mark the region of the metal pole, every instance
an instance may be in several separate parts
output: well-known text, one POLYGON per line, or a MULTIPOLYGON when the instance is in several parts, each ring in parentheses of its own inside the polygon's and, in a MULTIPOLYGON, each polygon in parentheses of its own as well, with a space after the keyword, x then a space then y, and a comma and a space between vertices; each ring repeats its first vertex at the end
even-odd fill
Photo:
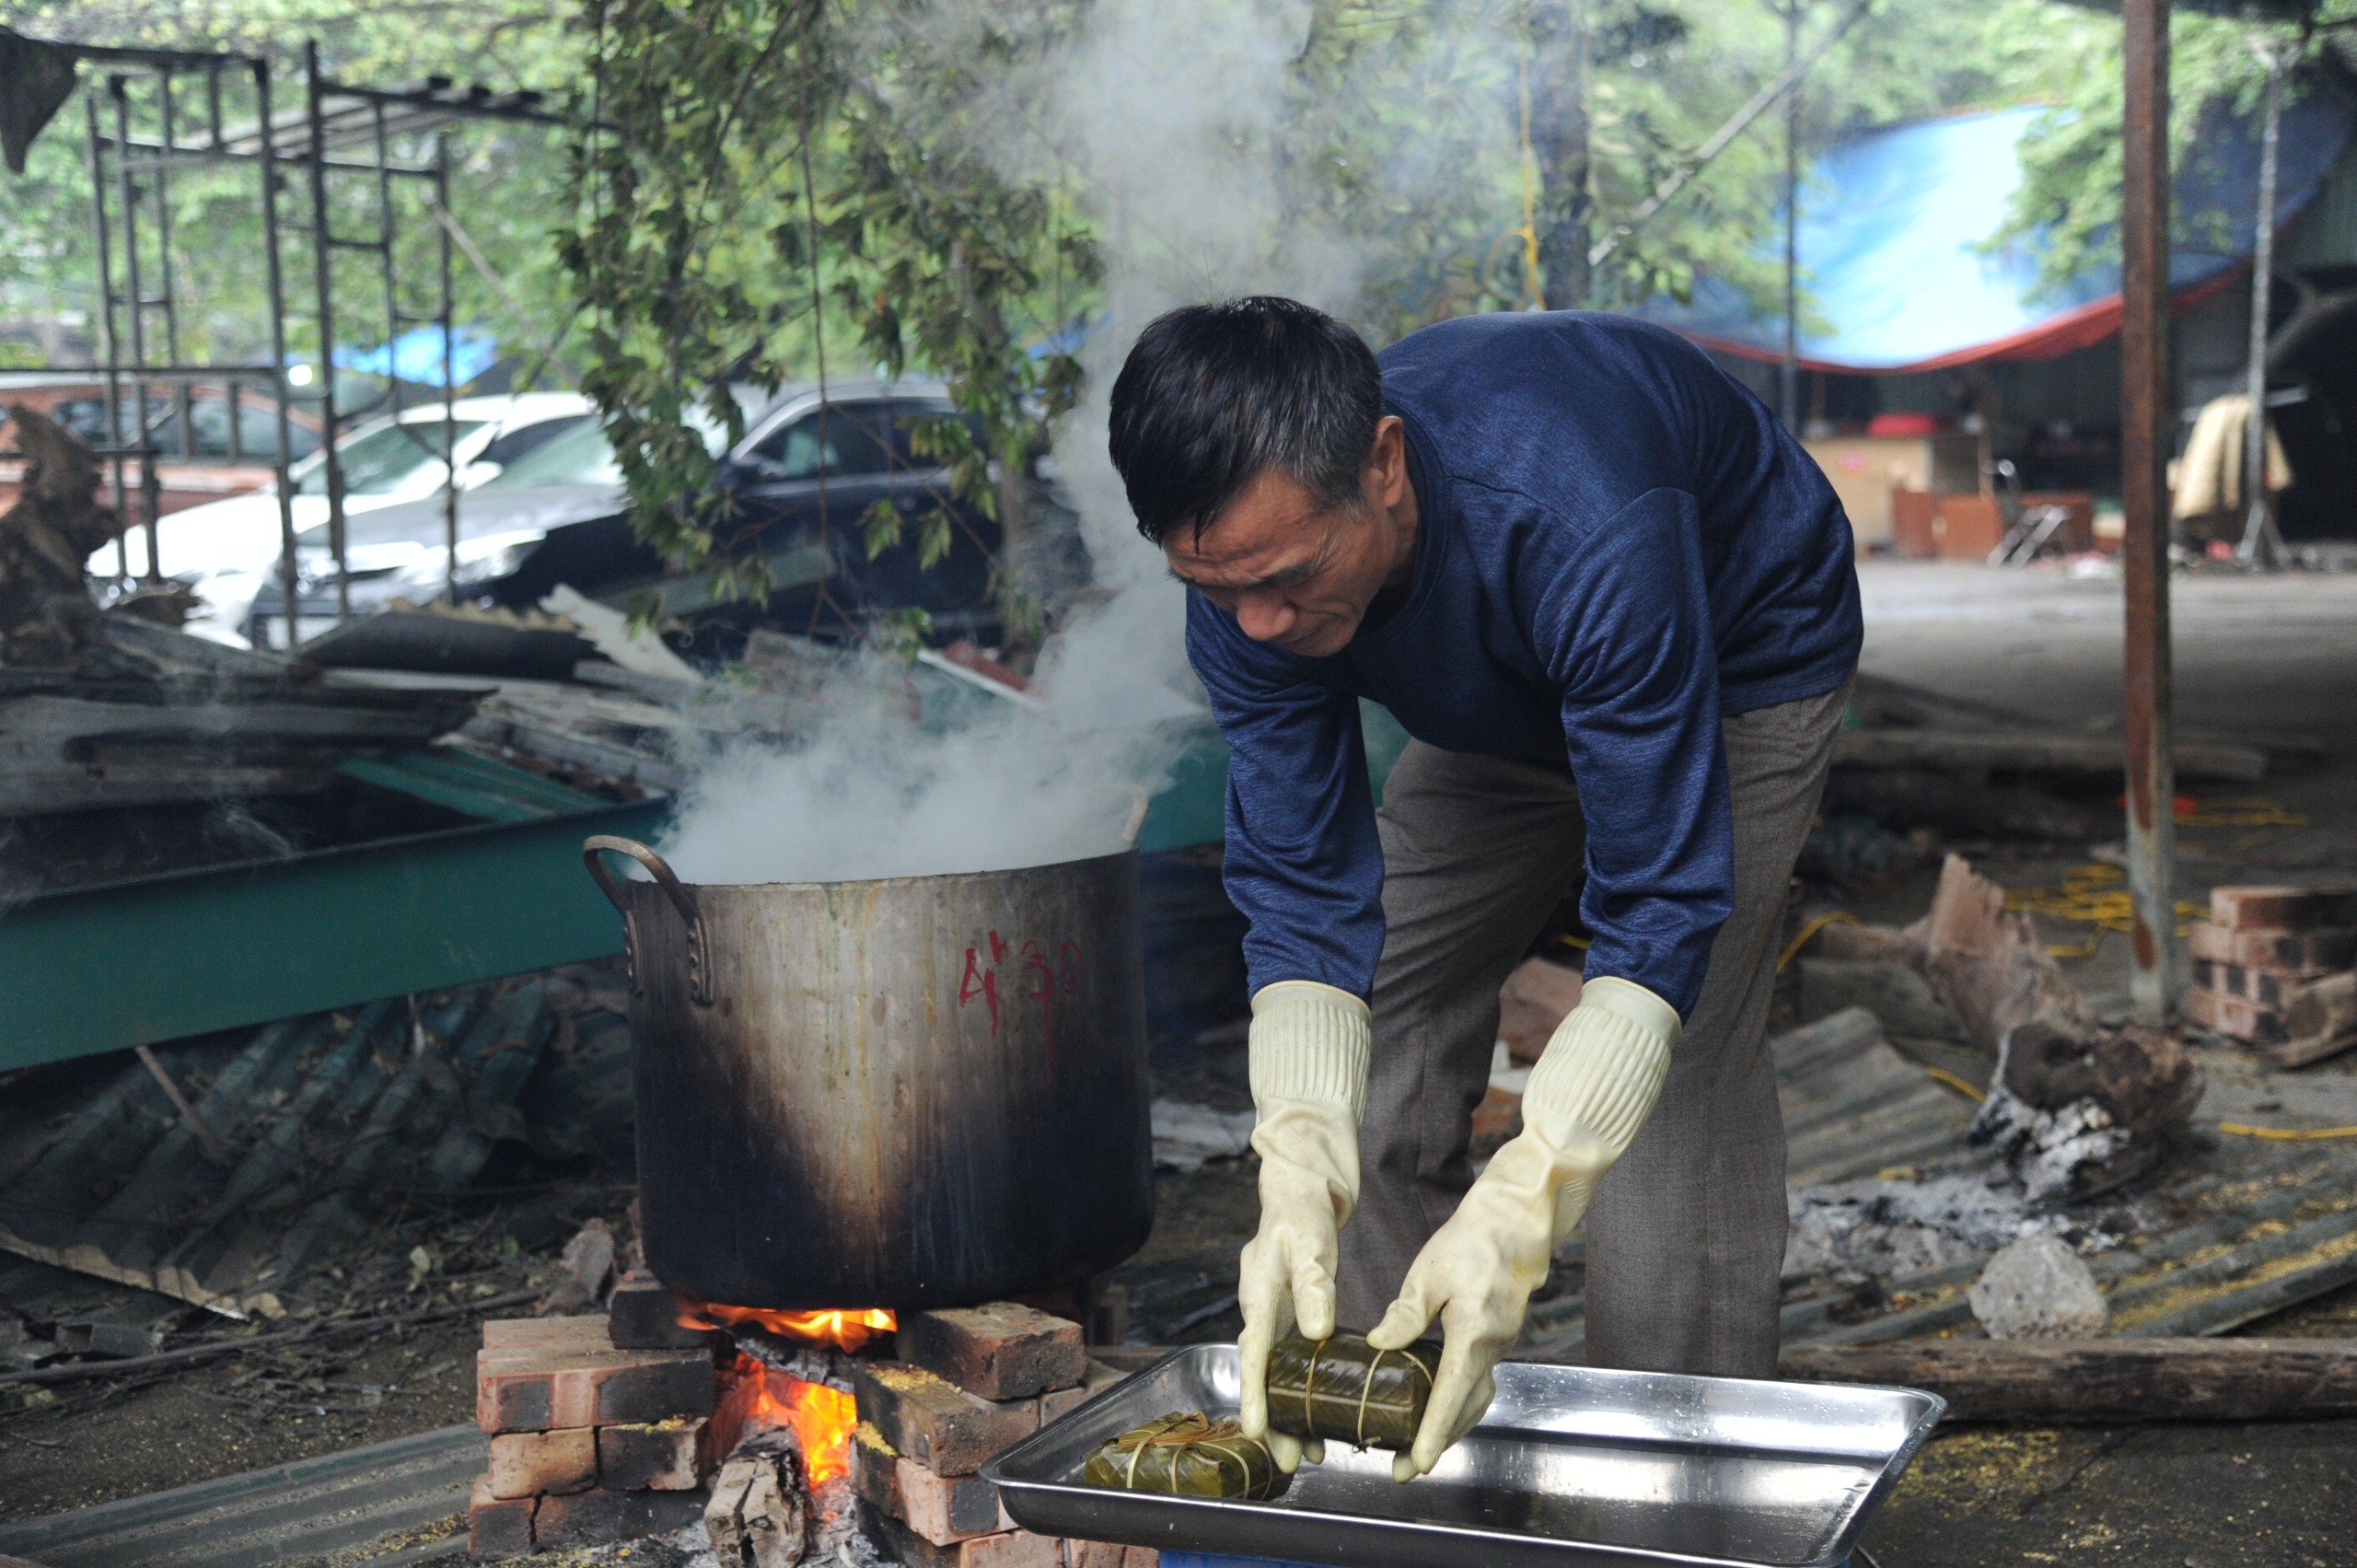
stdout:
POLYGON ((2167 347, 2169 201, 2168 174, 2169 0, 2123 0, 2125 94, 2123 162, 2122 503, 2125 518, 2125 713, 2128 874, 2132 916, 2130 988, 2131 1013, 2140 1022, 2165 1024, 2175 991, 2173 710, 2165 465, 2171 443, 2167 347))
POLYGON ((269 64, 258 58, 252 64, 257 108, 261 211, 264 245, 276 427, 275 475, 282 544, 280 577, 284 596, 287 649, 292 653, 300 644, 298 600, 299 579, 291 475, 291 439, 284 297, 277 199, 278 179, 269 64))
MULTIPOLYGON (((155 205, 160 286, 158 308, 162 318, 166 362, 175 366, 182 363, 177 327, 177 275, 174 259, 168 181, 177 135, 171 75, 160 72, 157 78, 160 153, 149 185, 155 205)), ((173 385, 173 410, 178 424, 178 455, 186 460, 195 458, 192 386, 187 380, 176 379, 173 385)), ((153 537, 150 541, 150 581, 161 579, 160 561, 153 537)))
MULTIPOLYGON (((445 419, 443 423, 446 471, 444 496, 446 551, 446 587, 450 603, 458 603, 459 522, 455 462, 455 369, 452 225, 437 221, 439 292, 438 325, 442 337, 442 373, 445 419)), ((435 138, 432 196, 436 215, 447 215, 449 193, 447 143, 439 134, 435 138)))
POLYGON ((2284 80, 2291 52, 2270 41, 2259 46, 2268 72, 2264 107, 2260 171, 2255 222, 2253 269, 2247 376, 2249 415, 2246 435, 2244 473, 2247 519, 2238 552, 2245 562, 2269 566, 2279 564, 2266 490, 2266 449, 2269 426, 2266 407, 2267 359, 2270 328, 2272 261, 2278 187, 2280 125, 2284 80))
MULTIPOLYGON (((127 523, 127 499, 122 452, 120 377, 120 352, 117 332, 117 302, 111 277, 111 241, 107 212, 107 184, 99 112, 96 94, 85 94, 88 164, 92 192, 96 268, 99 285, 101 345, 105 359, 104 399, 111 505, 118 518, 127 523)), ((115 540, 118 579, 128 579, 130 573, 125 530, 118 529, 115 540)))
POLYGON ((160 481, 150 439, 144 320, 145 306, 140 264, 137 220, 137 190, 126 164, 130 141, 126 79, 117 75, 108 80, 115 108, 116 176, 122 215, 130 344, 134 377, 133 396, 149 581, 157 578, 157 516, 160 505, 160 481))
POLYGON ((394 222, 384 104, 379 100, 371 103, 378 228, 376 243, 379 258, 385 324, 386 366, 386 412, 397 421, 402 410, 401 382, 397 371, 396 341, 401 334, 402 314, 400 308, 393 250, 394 222))
MULTIPOLYGON (((1784 319, 1780 386, 1782 412, 1788 430, 1800 435, 1803 424, 1800 401, 1797 354, 1797 249, 1798 145, 1802 91, 1797 79, 1785 96, 1784 132, 1784 319)), ((1783 9, 1786 39, 1785 73, 1791 74, 1798 58, 1803 0, 1787 0, 1783 9)))
POLYGON ((336 441, 339 435, 335 391, 331 275, 333 242, 328 195, 321 76, 316 41, 307 41, 304 52, 308 103, 307 111, 308 178, 313 223, 314 275, 318 320, 321 412, 328 516, 328 535, 334 566, 339 620, 349 618, 351 608, 346 551, 343 477, 336 441))

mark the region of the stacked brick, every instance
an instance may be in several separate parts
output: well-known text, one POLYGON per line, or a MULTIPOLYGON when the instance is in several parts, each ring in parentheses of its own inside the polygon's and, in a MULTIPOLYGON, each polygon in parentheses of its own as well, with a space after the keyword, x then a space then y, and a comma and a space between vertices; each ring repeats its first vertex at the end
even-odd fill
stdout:
POLYGON ((2195 923, 2189 936, 2193 984, 2183 998, 2186 1016, 2195 1024, 2258 1048, 2281 1066, 2299 1066, 2327 1058, 2357 1043, 2357 888, 2313 889, 2229 887, 2213 890, 2210 920, 2195 923))
POLYGON ((861 1423, 852 1447, 852 1478, 875 1538, 908 1568, 1155 1568, 1159 1559, 1153 1550, 1036 1536, 1018 1529, 1000 1507, 994 1489, 976 1473, 983 1463, 1117 1382, 1122 1374, 1087 1360, 1078 1325, 1023 1306, 1003 1303, 974 1308, 902 1315, 896 1341, 899 1361, 862 1363, 852 1375, 861 1423))
POLYGON ((712 1336, 678 1327, 672 1296, 649 1278, 633 1275, 617 1286, 609 1314, 486 1322, 478 1360, 478 1423, 490 1437, 489 1468, 474 1485, 470 1504, 470 1548, 479 1561, 671 1532, 702 1518, 707 1480, 738 1436, 715 1405, 716 1381, 712 1336))

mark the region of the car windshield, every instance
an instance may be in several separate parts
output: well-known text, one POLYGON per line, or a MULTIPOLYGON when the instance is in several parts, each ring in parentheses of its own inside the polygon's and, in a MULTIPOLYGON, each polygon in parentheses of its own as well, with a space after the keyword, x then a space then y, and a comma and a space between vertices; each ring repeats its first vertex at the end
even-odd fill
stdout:
MULTIPOLYGON (((430 467, 438 478, 446 440, 454 445, 482 426, 482 421, 417 421, 390 425, 350 438, 337 448, 347 495, 386 494, 395 492, 420 470, 430 467)), ((300 494, 324 495, 327 491, 327 467, 323 461, 302 476, 296 486, 300 494)))
POLYGON ((540 485, 573 484, 619 486, 623 480, 616 457, 597 420, 583 421, 507 464, 484 488, 512 488, 540 485))
MULTIPOLYGON (((590 417, 508 464, 484 489, 558 485, 621 486, 625 482, 616 455, 598 420, 590 417)), ((700 408, 688 411, 685 422, 702 437, 708 451, 717 456, 726 440, 726 429, 700 408)))

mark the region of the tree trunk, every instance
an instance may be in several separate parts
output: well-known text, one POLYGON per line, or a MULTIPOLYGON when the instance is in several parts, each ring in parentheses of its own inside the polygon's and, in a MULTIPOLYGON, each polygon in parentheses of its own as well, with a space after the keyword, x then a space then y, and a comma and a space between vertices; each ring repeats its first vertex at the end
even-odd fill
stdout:
POLYGON ((1535 217, 1544 303, 1550 309, 1584 308, 1591 303, 1592 283, 1589 262, 1591 216, 1589 119, 1586 100, 1590 63, 1588 0, 1544 0, 1531 7, 1530 139, 1538 171, 1539 191, 1535 217))

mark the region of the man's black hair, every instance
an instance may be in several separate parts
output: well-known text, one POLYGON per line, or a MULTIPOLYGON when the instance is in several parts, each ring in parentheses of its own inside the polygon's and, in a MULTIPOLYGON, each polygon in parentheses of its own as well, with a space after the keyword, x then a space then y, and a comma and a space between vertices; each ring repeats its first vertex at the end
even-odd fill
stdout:
POLYGON ((1343 506, 1358 497, 1382 411, 1380 371, 1372 352, 1350 326, 1311 307, 1283 296, 1254 296, 1170 310, 1149 324, 1134 344, 1112 389, 1109 449, 1144 536, 1158 545, 1180 527, 1202 530, 1261 472, 1274 468, 1304 485, 1321 506, 1343 506))

